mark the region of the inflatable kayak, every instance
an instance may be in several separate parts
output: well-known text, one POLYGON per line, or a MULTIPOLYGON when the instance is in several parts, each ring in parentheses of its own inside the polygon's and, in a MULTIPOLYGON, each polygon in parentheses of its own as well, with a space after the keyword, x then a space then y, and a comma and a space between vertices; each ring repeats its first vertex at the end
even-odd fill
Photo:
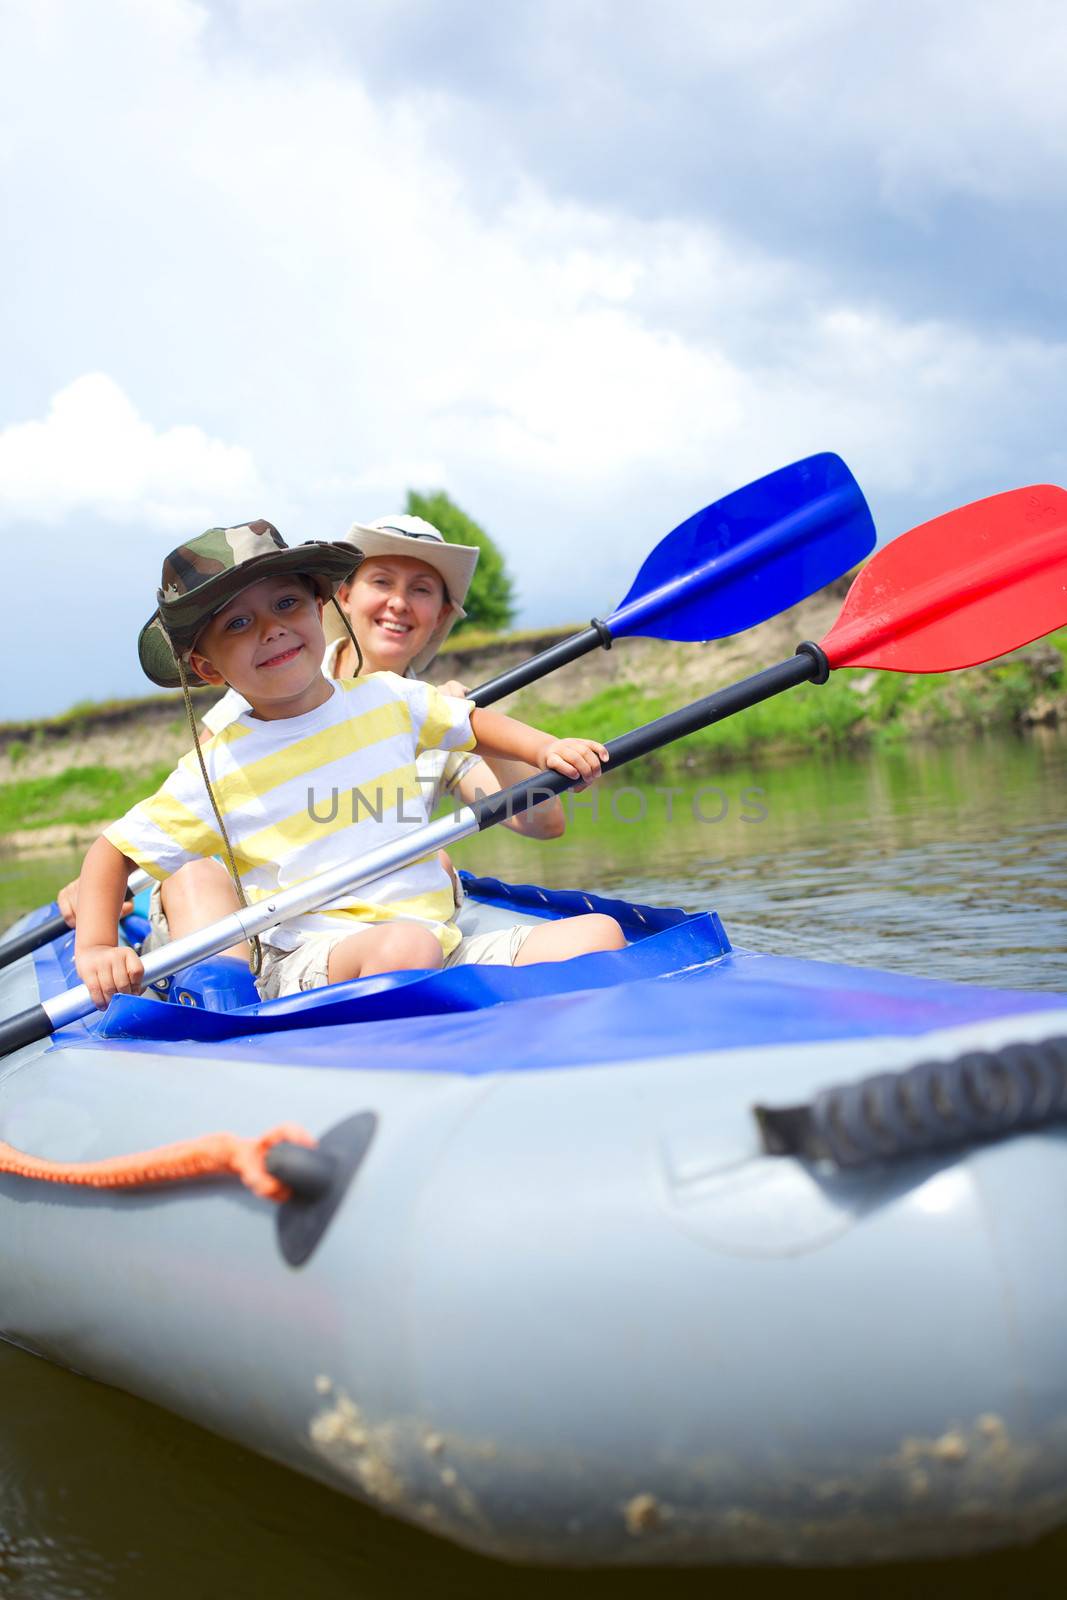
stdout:
MULTIPOLYGON (((603 909, 621 920, 629 948, 555 965, 380 977, 260 1004, 238 964, 219 957, 174 975, 166 999, 118 997, 104 1014, 70 1024, 0 1063, 0 1139, 53 1162, 91 1162, 227 1129, 245 1137, 297 1123, 315 1138, 330 1181, 277 1203, 222 1177, 125 1192, 0 1177, 0 1331, 11 1343, 148 1399, 420 1527, 500 1558, 561 1564, 844 1563, 968 1551, 1034 1537, 1067 1515, 1067 1290, 1060 1267, 1067 1245, 1067 996, 979 988, 734 949, 717 917, 468 879, 467 928, 603 909)), ((0 972, 0 1016, 9 1017, 75 983, 69 935, 0 972)))

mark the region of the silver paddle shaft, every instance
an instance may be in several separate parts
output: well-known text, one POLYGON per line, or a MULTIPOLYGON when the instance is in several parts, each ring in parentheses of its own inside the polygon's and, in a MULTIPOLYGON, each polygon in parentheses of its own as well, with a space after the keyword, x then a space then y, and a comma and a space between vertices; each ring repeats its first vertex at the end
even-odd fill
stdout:
MULTIPOLYGON (((350 862, 324 872, 299 885, 238 910, 203 929, 174 940, 144 958, 144 985, 151 984, 194 962, 204 960, 254 935, 259 935, 291 917, 319 908, 343 893, 365 885, 440 848, 445 848, 479 830, 479 818, 473 809, 465 806, 450 816, 425 825, 407 837, 395 839, 359 857, 358 865, 350 862)), ((86 985, 81 984, 42 1003, 56 1030, 95 1009, 86 985)))

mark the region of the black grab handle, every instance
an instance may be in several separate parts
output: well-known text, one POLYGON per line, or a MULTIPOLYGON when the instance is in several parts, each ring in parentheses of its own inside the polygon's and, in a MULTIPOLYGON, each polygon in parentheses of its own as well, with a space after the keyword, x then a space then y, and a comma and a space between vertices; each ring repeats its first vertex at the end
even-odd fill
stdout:
POLYGON ((1031 1043, 1014 1043, 989 1051, 970 1051, 952 1060, 922 1062, 899 1073, 883 1073, 819 1091, 808 1104, 785 1107, 753 1107, 765 1151, 771 1155, 793 1155, 850 1169, 1018 1133, 1067 1117, 1067 1036, 1031 1043))
POLYGON ((280 1252, 289 1267, 300 1267, 312 1256, 344 1198, 370 1146, 379 1123, 377 1113, 367 1110, 344 1119, 320 1137, 316 1146, 311 1148, 285 1141, 277 1143, 266 1155, 266 1168, 290 1188, 293 1196, 277 1210, 277 1235, 280 1252))

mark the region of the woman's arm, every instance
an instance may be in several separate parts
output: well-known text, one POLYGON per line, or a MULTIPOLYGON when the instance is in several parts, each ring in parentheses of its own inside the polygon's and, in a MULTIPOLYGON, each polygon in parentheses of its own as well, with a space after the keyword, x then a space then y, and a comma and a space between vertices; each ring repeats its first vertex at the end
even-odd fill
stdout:
MULTIPOLYGON (((542 770, 523 763, 498 758, 491 763, 483 759, 476 760, 462 775, 454 787, 466 804, 537 775, 542 770)), ((553 795, 530 810, 505 820, 503 825, 525 836, 547 840, 558 838, 566 831, 566 817, 560 798, 553 795)))

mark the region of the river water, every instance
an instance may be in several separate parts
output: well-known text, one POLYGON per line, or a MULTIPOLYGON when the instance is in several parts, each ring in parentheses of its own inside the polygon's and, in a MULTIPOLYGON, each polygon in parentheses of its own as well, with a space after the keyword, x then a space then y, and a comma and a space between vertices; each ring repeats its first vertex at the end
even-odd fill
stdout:
MULTIPOLYGON (((718 909, 735 944, 996 985, 1067 990, 1067 735, 1041 733, 752 767, 634 779, 622 773, 576 801, 566 838, 543 846, 498 831, 456 849, 462 866, 513 880, 576 886, 654 903, 718 909)), ((0 1600, 214 1596, 375 1600, 402 1595, 529 1600, 696 1600, 697 1596, 845 1597, 1060 1596, 1067 1557, 1067 1531, 1032 1547, 973 1560, 845 1572, 550 1573, 502 1566, 441 1545, 145 1404, 0 1345, 0 1600)), ((0 926, 46 898, 77 866, 69 852, 35 860, 0 856, 0 926)))

